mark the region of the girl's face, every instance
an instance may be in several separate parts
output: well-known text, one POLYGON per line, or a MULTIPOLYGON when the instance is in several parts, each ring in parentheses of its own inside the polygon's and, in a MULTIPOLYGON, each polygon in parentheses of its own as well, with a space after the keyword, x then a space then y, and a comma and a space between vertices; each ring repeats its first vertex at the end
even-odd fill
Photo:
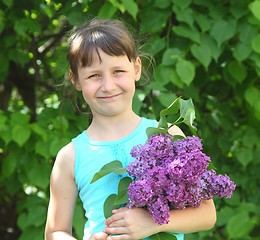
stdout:
POLYGON ((93 116, 115 116, 124 113, 132 113, 132 101, 135 90, 135 81, 139 81, 141 74, 141 62, 138 57, 135 62, 129 62, 127 55, 119 56, 110 56, 99 49, 100 60, 96 52, 93 53, 93 62, 91 66, 83 67, 78 67, 78 80, 73 82, 77 90, 81 91, 86 102, 91 109, 93 116))

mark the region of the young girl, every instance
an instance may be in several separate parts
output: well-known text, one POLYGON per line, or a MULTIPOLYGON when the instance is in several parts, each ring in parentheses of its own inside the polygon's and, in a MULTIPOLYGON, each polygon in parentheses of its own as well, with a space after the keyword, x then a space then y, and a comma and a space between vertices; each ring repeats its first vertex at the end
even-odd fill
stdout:
MULTIPOLYGON (((216 219, 215 207, 212 200, 204 200, 199 208, 188 208, 180 210, 172 210, 169 224, 158 226, 153 220, 149 212, 141 208, 129 209, 125 207, 113 211, 113 215, 105 220, 103 213, 103 203, 110 194, 116 193, 120 179, 124 177, 111 173, 92 184, 90 182, 94 175, 106 164, 114 160, 120 160, 125 168, 129 162, 135 160, 129 155, 132 147, 139 144, 144 144, 147 139, 146 134, 146 127, 157 127, 157 121, 143 118, 135 114, 132 109, 132 103, 135 90, 135 82, 140 80, 142 66, 137 49, 132 38, 127 30, 120 21, 112 20, 99 20, 95 19, 77 28, 70 40, 68 58, 71 68, 69 73, 73 84, 77 90, 82 92, 84 99, 91 109, 93 119, 89 127, 58 152, 51 176, 50 185, 51 194, 45 233, 45 240, 66 240, 73 239, 72 234, 72 221, 75 204, 78 194, 82 200, 85 214, 88 219, 84 228, 84 240, 104 240, 108 239, 119 240, 130 239, 134 240, 148 237, 156 233, 164 231, 176 233, 178 240, 184 239, 184 233, 210 229, 214 226, 216 219)), ((178 127, 174 127, 169 130, 171 134, 184 135, 178 127)))

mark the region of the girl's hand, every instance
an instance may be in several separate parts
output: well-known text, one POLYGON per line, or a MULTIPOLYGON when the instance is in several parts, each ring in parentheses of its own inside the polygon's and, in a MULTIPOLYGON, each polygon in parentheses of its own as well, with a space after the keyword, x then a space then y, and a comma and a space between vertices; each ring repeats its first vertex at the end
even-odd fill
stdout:
POLYGON ((107 240, 107 234, 106 234, 102 232, 98 233, 95 233, 90 236, 89 240, 107 240))
POLYGON ((131 209, 124 207, 117 210, 112 211, 113 215, 105 221, 106 227, 103 231, 108 234, 121 234, 116 236, 109 236, 108 239, 111 240, 132 240, 141 239, 149 236, 158 232, 158 225, 152 221, 153 219, 148 211, 141 208, 135 208, 131 209))

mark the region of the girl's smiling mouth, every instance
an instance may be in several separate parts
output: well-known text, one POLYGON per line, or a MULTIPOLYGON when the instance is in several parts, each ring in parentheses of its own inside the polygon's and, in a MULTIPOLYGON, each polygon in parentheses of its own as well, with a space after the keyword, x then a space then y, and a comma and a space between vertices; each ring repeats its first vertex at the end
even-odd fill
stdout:
POLYGON ((98 97, 98 98, 102 100, 111 100, 116 98, 122 94, 120 93, 118 94, 113 95, 98 97))

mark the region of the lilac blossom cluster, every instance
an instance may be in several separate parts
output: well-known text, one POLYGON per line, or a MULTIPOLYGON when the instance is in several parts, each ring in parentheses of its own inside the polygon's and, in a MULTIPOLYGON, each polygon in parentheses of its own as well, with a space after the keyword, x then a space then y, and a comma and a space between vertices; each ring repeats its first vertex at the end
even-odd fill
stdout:
POLYGON ((201 139, 194 136, 174 141, 172 136, 167 134, 153 135, 145 145, 137 145, 131 150, 131 154, 136 160, 128 164, 126 169, 130 175, 136 179, 128 187, 129 202, 127 207, 141 207, 149 210, 154 220, 159 225, 169 223, 170 209, 182 209, 189 206, 194 207, 199 207, 203 199, 207 200, 213 198, 214 196, 230 198, 235 188, 235 184, 230 179, 227 175, 217 175, 213 169, 206 171, 211 159, 202 152, 201 139))

